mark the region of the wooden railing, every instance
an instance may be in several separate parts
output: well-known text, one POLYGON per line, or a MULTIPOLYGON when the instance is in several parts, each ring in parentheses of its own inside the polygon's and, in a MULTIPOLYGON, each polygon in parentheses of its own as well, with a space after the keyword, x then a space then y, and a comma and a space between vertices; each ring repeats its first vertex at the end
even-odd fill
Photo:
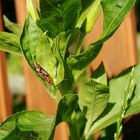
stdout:
MULTIPOLYGON (((105 67, 109 77, 116 75, 129 66, 137 63, 137 55, 136 38, 135 17, 134 10, 129 13, 127 17, 119 29, 111 39, 107 42, 99 55, 95 61, 91 64, 90 69, 93 70, 98 66, 101 61, 104 61, 105 67)), ((50 114, 54 114, 55 110, 56 110, 56 106, 55 102, 51 99, 40 82, 34 75, 24 60, 23 59, 24 69, 24 73, 26 81, 26 106, 28 110, 40 110, 46 113, 50 114)), ((12 114, 12 109, 11 105, 12 101, 11 95, 8 86, 6 68, 6 61, 5 54, 4 52, 0 52, 0 121, 2 121, 7 118, 9 114, 12 114)), ((15 0, 16 15, 17 21, 18 23, 22 24, 25 18, 26 12, 25 4, 25 0, 21 0, 19 4, 19 0, 15 0)), ((87 45, 98 37, 100 32, 101 32, 99 27, 102 23, 101 22, 102 16, 97 23, 95 27, 91 33, 87 36, 85 40, 84 45, 87 45)), ((57 130, 55 137, 55 140, 67 140, 68 138, 66 131, 67 131, 66 126, 61 124, 57 130)), ((2 21, 1 19, 0 22, 0 30, 2 31, 3 27, 2 25, 2 21)), ((0 10, 0 18, 2 19, 2 14, 0 10)))

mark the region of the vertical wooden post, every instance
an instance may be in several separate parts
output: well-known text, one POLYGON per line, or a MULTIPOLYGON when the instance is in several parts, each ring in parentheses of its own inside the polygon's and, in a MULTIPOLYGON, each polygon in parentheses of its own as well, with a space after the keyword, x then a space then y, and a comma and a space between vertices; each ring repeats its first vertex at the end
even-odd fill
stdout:
MULTIPOLYGON (((7 78, 6 69, 6 59, 5 54, 4 52, 0 52, 0 121, 2 121, 8 117, 12 112, 11 97, 8 86, 7 78)), ((2 19, 1 2, 0 4, 0 31, 2 31, 3 30, 2 19)))
MULTIPOLYGON (((24 62, 24 68, 26 83, 26 101, 27 109, 30 110, 39 110, 44 112, 45 113, 50 114, 54 114, 56 111, 56 105, 55 103, 50 97, 47 93, 40 81, 38 80, 32 72, 28 65, 24 62)), ((26 12, 25 8, 26 2, 25 0, 20 1, 20 3, 19 4, 19 0, 15 0, 16 11, 17 21, 19 23, 23 23, 23 22, 25 19, 26 12)), ((65 125, 60 125, 59 127, 58 125, 57 131, 56 131, 54 140, 67 140, 67 135, 65 127, 65 125)))
POLYGON ((22 24, 23 24, 24 21, 26 16, 26 5, 25 7, 26 3, 26 0, 23 0, 19 2, 19 0, 14 0, 15 4, 16 17, 17 23, 22 24))

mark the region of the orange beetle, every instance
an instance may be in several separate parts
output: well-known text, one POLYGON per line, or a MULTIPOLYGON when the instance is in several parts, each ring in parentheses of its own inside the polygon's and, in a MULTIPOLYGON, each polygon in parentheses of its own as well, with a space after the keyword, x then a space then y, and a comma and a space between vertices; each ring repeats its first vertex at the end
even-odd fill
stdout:
POLYGON ((44 81, 45 79, 50 85, 52 82, 52 80, 49 74, 36 62, 34 62, 34 66, 36 70, 41 76, 43 79, 44 77, 44 81))

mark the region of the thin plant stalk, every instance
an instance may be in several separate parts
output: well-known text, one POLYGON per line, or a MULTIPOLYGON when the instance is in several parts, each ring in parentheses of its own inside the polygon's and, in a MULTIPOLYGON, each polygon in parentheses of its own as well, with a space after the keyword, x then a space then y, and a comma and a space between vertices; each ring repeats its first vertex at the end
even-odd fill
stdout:
POLYGON ((122 125, 122 121, 125 116, 129 103, 129 102, 132 97, 133 91, 134 93, 135 86, 135 82, 133 78, 134 78, 134 66, 132 69, 128 83, 128 85, 127 85, 125 90, 124 93, 124 100, 122 101, 121 110, 117 123, 117 129, 115 134, 114 135, 114 140, 119 140, 120 136, 120 135, 122 131, 123 126, 122 125))

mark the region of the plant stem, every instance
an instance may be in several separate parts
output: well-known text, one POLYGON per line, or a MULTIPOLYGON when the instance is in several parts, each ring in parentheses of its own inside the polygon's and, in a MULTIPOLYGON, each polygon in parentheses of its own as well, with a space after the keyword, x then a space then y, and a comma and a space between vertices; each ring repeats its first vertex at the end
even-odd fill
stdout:
POLYGON ((134 91, 135 83, 133 79, 134 75, 134 66, 132 69, 128 83, 128 85, 127 85, 125 90, 124 93, 124 98, 122 102, 120 114, 117 122, 117 129, 115 134, 114 135, 114 140, 119 140, 119 139, 122 129, 123 125, 122 127, 122 121, 125 116, 126 111, 130 102, 129 102, 131 98, 134 91))
POLYGON ((84 133, 86 140, 88 140, 90 136, 89 133, 90 127, 91 129, 92 121, 90 120, 88 120, 85 127, 84 133))
POLYGON ((70 135, 70 140, 80 140, 80 137, 77 131, 77 129, 76 125, 72 124, 69 123, 69 127, 70 135))
POLYGON ((39 18, 39 16, 37 10, 33 1, 31 0, 26 0, 27 4, 27 8, 28 12, 31 16, 36 23, 37 18, 38 20, 39 18))

